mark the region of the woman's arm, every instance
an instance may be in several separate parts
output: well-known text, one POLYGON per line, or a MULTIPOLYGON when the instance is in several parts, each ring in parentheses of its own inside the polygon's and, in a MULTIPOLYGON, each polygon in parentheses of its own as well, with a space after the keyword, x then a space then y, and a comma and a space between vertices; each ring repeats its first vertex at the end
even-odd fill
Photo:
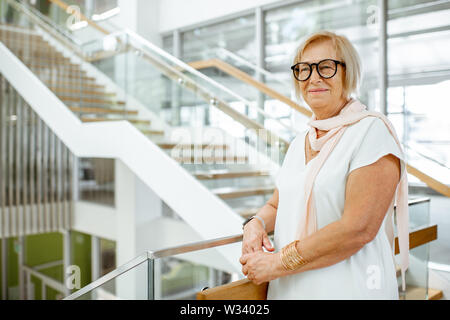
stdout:
POLYGON ((293 271, 287 271, 281 266, 280 253, 272 254, 271 257, 261 255, 255 256, 246 256, 240 259, 244 265, 243 270, 244 274, 251 274, 249 278, 257 283, 271 280, 277 277, 330 266, 348 258, 357 252, 366 244, 374 239, 381 225, 385 215, 393 199, 400 176, 400 162, 398 158, 390 154, 370 165, 356 169, 349 174, 346 185, 346 194, 344 211, 341 219, 328 225, 297 243, 297 251, 309 262, 293 271))
MULTIPOLYGON (((269 233, 273 231, 274 230, 277 211, 278 206, 279 196, 278 190, 276 187, 275 189, 272 196, 266 203, 257 213, 256 215, 262 218, 264 221, 266 225, 266 232, 269 233)), ((258 222, 260 221, 254 221, 256 222, 254 223, 258 222)))
POLYGON ((269 251, 273 251, 274 249, 269 239, 267 234, 274 229, 276 215, 277 211, 278 201, 278 190, 275 188, 274 192, 270 200, 260 209, 256 215, 262 218, 266 226, 266 229, 264 229, 262 223, 257 219, 253 219, 245 225, 244 229, 242 247, 242 253, 243 255, 258 251, 263 252, 263 246, 269 251))

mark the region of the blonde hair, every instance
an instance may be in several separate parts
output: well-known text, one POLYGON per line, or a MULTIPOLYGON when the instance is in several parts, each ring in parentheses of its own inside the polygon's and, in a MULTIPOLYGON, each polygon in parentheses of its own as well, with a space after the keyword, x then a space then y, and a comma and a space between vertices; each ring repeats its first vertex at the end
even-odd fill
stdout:
MULTIPOLYGON (((293 64, 294 65, 301 61, 302 55, 307 47, 314 42, 331 41, 336 53, 338 60, 345 62, 346 66, 344 70, 345 74, 344 84, 343 85, 344 90, 343 94, 348 99, 353 93, 358 94, 361 78, 361 61, 358 53, 346 36, 338 35, 329 31, 318 31, 307 37, 300 45, 297 49, 294 57, 293 64)), ((292 78, 296 96, 300 101, 301 95, 301 91, 298 82, 292 74, 292 78)))

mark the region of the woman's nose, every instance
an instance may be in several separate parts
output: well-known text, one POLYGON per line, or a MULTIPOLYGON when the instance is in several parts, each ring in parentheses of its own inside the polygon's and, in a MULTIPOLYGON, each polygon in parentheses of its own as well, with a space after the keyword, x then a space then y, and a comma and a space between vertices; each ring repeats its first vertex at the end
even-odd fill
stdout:
POLYGON ((312 73, 310 77, 310 80, 313 81, 321 80, 322 79, 320 75, 318 74, 317 67, 315 64, 313 67, 312 65, 312 73))

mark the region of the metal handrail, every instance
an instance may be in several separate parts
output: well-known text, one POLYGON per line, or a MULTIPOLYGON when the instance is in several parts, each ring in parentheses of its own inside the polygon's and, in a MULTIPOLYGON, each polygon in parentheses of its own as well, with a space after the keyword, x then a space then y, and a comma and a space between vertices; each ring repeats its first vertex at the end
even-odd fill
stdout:
POLYGON ((136 267, 149 260, 153 260, 180 254, 216 247, 234 243, 242 241, 244 235, 240 234, 231 236, 196 242, 184 245, 171 247, 153 251, 147 251, 98 279, 70 295, 64 298, 64 300, 74 300, 91 291, 114 279, 128 271, 136 267))

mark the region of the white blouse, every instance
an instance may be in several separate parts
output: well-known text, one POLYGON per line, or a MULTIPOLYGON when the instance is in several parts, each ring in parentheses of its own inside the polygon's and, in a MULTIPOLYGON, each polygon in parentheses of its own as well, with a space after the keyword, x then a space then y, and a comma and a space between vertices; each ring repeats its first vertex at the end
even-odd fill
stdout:
MULTIPOLYGON (((374 240, 367 244, 359 251, 347 259, 328 267, 307 271, 273 280, 269 284, 267 299, 398 299, 398 288, 393 253, 385 231, 386 216, 374 240)), ((313 188, 317 217, 317 228, 319 229, 341 218, 344 209, 346 181, 350 172, 358 168, 372 164, 385 155, 392 154, 401 159, 401 170, 405 169, 401 151, 382 120, 375 117, 366 117, 347 128, 336 146, 317 175, 313 188)), ((275 182, 279 192, 279 200, 274 233, 274 246, 277 251, 295 239, 303 198, 304 179, 311 162, 318 157, 313 158, 305 166, 305 139, 307 130, 294 138, 290 145, 282 165, 277 174, 275 182)), ((389 209, 393 210, 394 198, 389 209)))

